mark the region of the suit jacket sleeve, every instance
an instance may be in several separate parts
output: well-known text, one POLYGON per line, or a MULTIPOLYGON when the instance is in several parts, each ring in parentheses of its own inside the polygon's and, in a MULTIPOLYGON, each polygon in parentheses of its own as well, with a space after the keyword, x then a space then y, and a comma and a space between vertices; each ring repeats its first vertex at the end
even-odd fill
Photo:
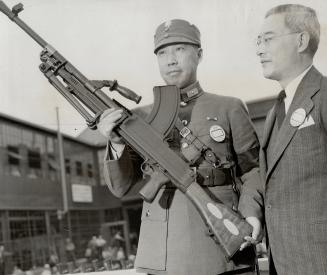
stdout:
POLYGON ((126 146, 122 154, 119 159, 115 160, 112 155, 110 142, 108 142, 104 162, 104 175, 105 181, 109 188, 112 193, 116 196, 120 198, 128 192, 132 185, 136 183, 142 176, 141 172, 140 167, 142 160, 129 146, 126 146))
POLYGON ((320 100, 321 108, 322 112, 321 110, 322 123, 326 134, 327 132, 327 77, 323 77, 321 86, 322 96, 322 100, 320 100))
POLYGON ((244 104, 239 100, 237 100, 235 108, 231 108, 233 112, 230 112, 230 123, 231 127, 234 152, 236 156, 236 176, 239 177, 242 183, 240 190, 240 196, 238 210, 245 217, 254 216, 262 220, 263 216, 263 185, 261 181, 259 170, 259 142, 254 128, 244 104))

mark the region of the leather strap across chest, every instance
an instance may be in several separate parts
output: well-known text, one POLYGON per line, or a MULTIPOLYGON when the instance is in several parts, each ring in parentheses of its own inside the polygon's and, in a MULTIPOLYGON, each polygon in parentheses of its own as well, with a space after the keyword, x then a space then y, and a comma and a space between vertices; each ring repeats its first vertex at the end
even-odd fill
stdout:
POLYGON ((206 186, 227 185, 232 184, 233 181, 231 177, 231 169, 235 163, 227 160, 226 156, 222 156, 218 157, 211 148, 204 143, 195 135, 193 133, 191 129, 187 127, 187 123, 191 121, 192 111, 197 99, 204 94, 204 92, 197 81, 196 83, 182 90, 181 91, 181 110, 179 114, 179 117, 176 122, 175 127, 168 141, 173 148, 185 159, 187 160, 191 167, 197 169, 198 178, 197 179, 199 184, 206 186), (198 168, 203 161, 207 162, 210 166, 206 168, 198 168), (185 146, 181 151, 180 146, 185 146))

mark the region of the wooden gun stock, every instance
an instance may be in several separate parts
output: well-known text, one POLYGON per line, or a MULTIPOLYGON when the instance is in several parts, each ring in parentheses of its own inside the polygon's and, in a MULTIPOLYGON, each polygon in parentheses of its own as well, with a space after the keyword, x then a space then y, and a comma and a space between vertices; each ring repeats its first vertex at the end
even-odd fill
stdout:
POLYGON ((212 235, 216 242, 220 244, 227 255, 227 259, 230 259, 238 250, 243 242, 245 236, 250 236, 252 232, 252 226, 246 222, 243 218, 221 202, 213 202, 211 198, 203 190, 197 183, 192 183, 188 188, 185 194, 193 203, 210 230, 212 235))

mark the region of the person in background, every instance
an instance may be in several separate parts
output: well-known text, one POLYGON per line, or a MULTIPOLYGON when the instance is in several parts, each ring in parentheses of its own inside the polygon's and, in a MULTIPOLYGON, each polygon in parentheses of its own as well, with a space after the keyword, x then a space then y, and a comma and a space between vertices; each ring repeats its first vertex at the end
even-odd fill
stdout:
POLYGON ((106 240, 101 236, 103 235, 99 235, 96 239, 96 258, 100 260, 101 258, 102 260, 102 252, 104 248, 105 244, 106 246, 106 240))
POLYGON ((70 238, 66 238, 65 241, 65 247, 67 259, 67 261, 75 263, 76 259, 75 250, 75 246, 74 244, 70 238))
POLYGON ((7 257, 12 255, 12 253, 9 253, 11 252, 5 250, 5 248, 3 244, 0 244, 0 275, 5 275, 6 269, 6 259, 7 257))

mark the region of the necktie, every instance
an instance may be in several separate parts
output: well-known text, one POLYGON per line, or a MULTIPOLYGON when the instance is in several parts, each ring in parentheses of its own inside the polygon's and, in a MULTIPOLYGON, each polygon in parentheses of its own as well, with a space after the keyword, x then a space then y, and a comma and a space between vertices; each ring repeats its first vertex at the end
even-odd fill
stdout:
POLYGON ((277 98, 276 109, 276 116, 277 118, 278 128, 279 130, 285 118, 285 104, 284 100, 286 96, 286 94, 284 90, 282 90, 279 94, 277 98))

